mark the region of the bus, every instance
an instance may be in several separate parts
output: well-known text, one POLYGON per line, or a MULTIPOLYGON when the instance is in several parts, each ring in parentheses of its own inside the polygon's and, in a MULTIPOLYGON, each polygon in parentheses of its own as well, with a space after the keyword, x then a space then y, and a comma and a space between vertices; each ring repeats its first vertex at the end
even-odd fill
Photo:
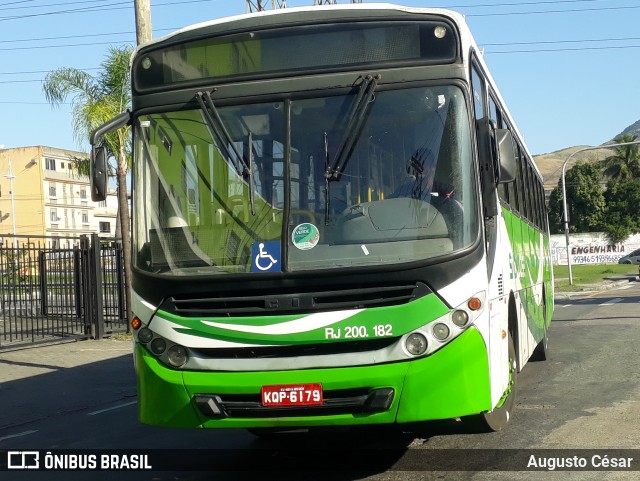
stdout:
POLYGON ((542 179, 461 15, 448 10, 409 8, 381 3, 282 9, 220 19, 188 27, 137 48, 132 57, 132 108, 96 130, 92 138, 92 198, 104 198, 106 182, 104 135, 126 125, 132 126, 132 304, 139 419, 144 424, 190 428, 245 428, 257 434, 305 428, 413 423, 456 417, 492 432, 504 428, 514 409, 518 375, 528 361, 548 357, 548 330, 553 311, 553 282, 548 225, 542 179))

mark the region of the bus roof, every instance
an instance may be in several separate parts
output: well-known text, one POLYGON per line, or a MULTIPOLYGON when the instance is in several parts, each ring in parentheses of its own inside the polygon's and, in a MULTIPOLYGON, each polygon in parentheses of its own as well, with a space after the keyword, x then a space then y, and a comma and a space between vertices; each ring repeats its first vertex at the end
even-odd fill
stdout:
POLYGON ((435 14, 444 16, 449 18, 459 25, 466 25, 463 14, 450 10, 438 8, 420 8, 408 7, 386 3, 376 3, 374 4, 341 4, 286 8, 241 14, 212 20, 187 26, 162 37, 158 38, 139 46, 136 50, 147 47, 154 44, 168 40, 177 35, 188 32, 215 25, 231 24, 260 16, 263 17, 280 16, 284 17, 302 12, 339 11, 363 11, 394 10, 400 12, 420 14, 435 14))

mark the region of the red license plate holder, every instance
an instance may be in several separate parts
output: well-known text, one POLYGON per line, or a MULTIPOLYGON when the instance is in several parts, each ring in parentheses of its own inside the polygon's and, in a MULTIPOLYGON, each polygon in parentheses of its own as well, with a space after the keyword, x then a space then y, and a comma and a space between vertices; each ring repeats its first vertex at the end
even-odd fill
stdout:
POLYGON ((266 407, 314 406, 323 404, 323 392, 321 383, 308 383, 306 384, 272 385, 262 386, 261 393, 261 397, 262 405, 266 407))

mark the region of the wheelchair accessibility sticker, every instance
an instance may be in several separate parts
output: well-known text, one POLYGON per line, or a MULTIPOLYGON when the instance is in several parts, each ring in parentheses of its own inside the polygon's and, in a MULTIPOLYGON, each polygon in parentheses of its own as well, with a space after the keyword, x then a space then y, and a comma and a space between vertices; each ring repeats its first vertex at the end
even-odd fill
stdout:
POLYGON ((252 257, 251 272, 281 272, 281 262, 280 241, 264 241, 266 242, 252 243, 252 257))

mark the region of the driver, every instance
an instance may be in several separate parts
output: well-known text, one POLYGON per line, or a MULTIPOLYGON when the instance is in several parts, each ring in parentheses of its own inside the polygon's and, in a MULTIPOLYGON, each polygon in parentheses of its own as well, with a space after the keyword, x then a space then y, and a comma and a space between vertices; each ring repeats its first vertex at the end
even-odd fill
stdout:
POLYGON ((408 177, 388 198, 394 198, 405 197, 426 200, 434 193, 443 198, 451 198, 454 191, 452 187, 434 179, 436 170, 437 163, 433 153, 428 147, 420 147, 411 157, 406 169, 408 177))

